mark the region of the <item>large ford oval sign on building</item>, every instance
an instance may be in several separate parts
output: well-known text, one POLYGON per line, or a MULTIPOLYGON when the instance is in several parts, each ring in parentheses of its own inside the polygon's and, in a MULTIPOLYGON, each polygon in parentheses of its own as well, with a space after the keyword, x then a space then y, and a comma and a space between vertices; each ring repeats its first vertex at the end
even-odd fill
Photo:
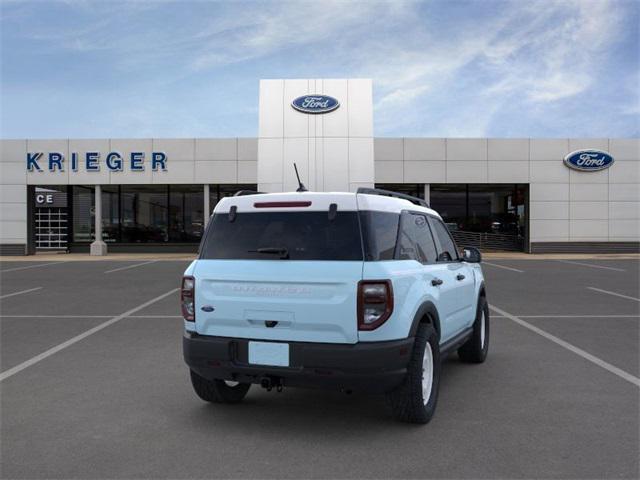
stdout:
POLYGON ((564 163, 570 168, 582 171, 599 171, 610 167, 614 161, 613 157, 608 153, 603 151, 592 149, 576 150, 564 157, 564 163))
POLYGON ((336 109, 340 106, 338 100, 332 97, 324 95, 304 95, 293 100, 292 105, 293 108, 301 112, 315 114, 327 113, 336 109))

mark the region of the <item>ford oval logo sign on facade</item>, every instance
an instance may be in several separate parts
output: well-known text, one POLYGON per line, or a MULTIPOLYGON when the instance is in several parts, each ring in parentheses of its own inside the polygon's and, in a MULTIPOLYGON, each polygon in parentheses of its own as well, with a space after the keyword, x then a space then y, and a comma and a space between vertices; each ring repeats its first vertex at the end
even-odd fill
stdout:
POLYGON ((293 108, 301 112, 313 114, 318 114, 330 112, 336 109, 340 106, 338 100, 332 97, 324 95, 304 95, 293 100, 292 105, 293 108))
POLYGON ((613 157, 608 153, 603 151, 592 149, 576 150, 564 157, 564 163, 570 168, 582 171, 599 171, 610 167, 614 161, 613 157))

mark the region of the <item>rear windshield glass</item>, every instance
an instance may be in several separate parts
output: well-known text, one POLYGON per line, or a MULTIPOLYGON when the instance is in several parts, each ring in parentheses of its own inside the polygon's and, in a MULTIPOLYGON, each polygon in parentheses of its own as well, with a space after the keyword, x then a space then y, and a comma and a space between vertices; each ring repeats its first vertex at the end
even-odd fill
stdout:
POLYGON ((338 212, 334 219, 329 221, 329 212, 240 212, 236 214, 234 221, 230 221, 229 214, 215 214, 202 246, 201 259, 302 260, 363 260, 363 253, 357 212, 338 212))

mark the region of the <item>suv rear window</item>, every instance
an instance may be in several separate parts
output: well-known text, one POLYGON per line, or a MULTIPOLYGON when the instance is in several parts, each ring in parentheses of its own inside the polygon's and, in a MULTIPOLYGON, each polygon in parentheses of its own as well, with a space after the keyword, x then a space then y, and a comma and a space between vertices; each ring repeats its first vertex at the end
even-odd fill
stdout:
POLYGON ((214 214, 202 245, 200 258, 204 259, 261 260, 276 260, 280 259, 301 260, 322 260, 363 261, 362 244, 357 211, 338 211, 334 219, 330 221, 328 212, 240 212, 236 214, 234 221, 230 221, 229 214, 214 214))

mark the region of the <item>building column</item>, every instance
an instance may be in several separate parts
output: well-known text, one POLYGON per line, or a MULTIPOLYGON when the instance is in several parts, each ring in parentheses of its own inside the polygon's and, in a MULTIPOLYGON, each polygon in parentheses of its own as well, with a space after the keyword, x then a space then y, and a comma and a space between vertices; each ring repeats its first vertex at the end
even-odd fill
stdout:
POLYGON ((205 183, 204 188, 204 221, 203 223, 205 229, 207 225, 209 220, 210 214, 210 185, 205 183))
POLYGON ((424 184, 424 199, 427 204, 430 205, 430 184, 424 184))
POLYGON ((90 255, 103 256, 107 254, 107 245, 102 239, 102 204, 101 185, 95 185, 95 213, 94 217, 95 221, 95 240, 90 246, 90 255))

